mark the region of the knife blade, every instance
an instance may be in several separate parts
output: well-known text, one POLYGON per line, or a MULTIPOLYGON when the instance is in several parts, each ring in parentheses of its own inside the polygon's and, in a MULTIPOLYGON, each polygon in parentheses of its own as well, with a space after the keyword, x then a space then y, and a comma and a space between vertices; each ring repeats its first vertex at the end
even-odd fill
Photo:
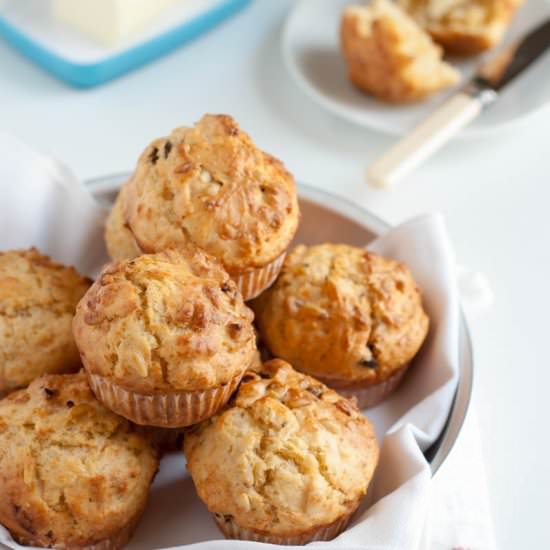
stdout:
POLYGON ((479 88, 488 88, 499 91, 512 81, 533 63, 550 47, 550 19, 536 28, 523 38, 504 48, 485 63, 481 65, 470 84, 479 88))
POLYGON ((449 141, 452 137, 476 118, 485 109, 497 101, 502 90, 529 68, 546 52, 550 49, 550 18, 522 38, 504 47, 479 66, 473 78, 465 85, 463 89, 440 107, 408 135, 399 141, 369 167, 368 180, 375 185, 384 186, 396 183, 412 171, 449 141))

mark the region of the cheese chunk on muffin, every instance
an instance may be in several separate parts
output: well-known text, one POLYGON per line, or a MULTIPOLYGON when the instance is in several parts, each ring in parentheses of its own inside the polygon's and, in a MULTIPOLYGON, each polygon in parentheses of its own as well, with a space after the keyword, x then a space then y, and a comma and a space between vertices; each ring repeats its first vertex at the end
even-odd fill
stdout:
POLYGON ((27 385, 34 379, 43 374, 75 371, 80 368, 80 359, 72 337, 71 322, 77 304, 92 282, 72 268, 56 263, 33 248, 28 250, 19 250, 0 252, 0 396, 27 385))
POLYGON ((246 307, 234 283, 219 263, 203 251, 188 245, 181 248, 108 265, 78 305, 74 323, 74 336, 93 389, 99 399, 114 411, 139 424, 176 428, 192 424, 206 418, 226 402, 256 353, 252 311, 246 307))
POLYGON ((305 544, 314 540, 330 540, 343 530, 365 494, 377 464, 379 451, 372 426, 352 402, 344 398, 314 379, 299 373, 281 359, 266 362, 260 373, 249 372, 245 376, 236 395, 222 412, 190 431, 186 436, 184 444, 187 466, 198 493, 226 537, 282 544, 305 544))
POLYGON ((20 544, 31 546, 78 549, 100 548, 119 549, 126 544, 145 507, 151 483, 158 467, 157 452, 147 438, 137 433, 130 423, 105 408, 93 396, 84 374, 46 375, 33 381, 28 388, 13 393, 0 402, 0 521, 20 544))
POLYGON ((430 34, 435 41, 444 47, 447 52, 459 55, 473 55, 494 47, 501 41, 517 10, 524 0, 398 0, 398 4, 417 21, 420 26, 430 34))
POLYGON ((355 395, 361 408, 375 405, 396 387, 409 364, 420 348, 427 334, 429 322, 422 306, 421 295, 408 268, 402 264, 379 256, 364 249, 346 245, 324 244, 308 247, 299 245, 287 257, 280 275, 275 284, 252 303, 262 340, 274 355, 288 361, 296 368, 318 378, 345 395, 355 395))
POLYGON ((409 16, 390 0, 374 0, 365 6, 352 6, 345 9, 342 16, 340 34, 342 51, 347 64, 350 81, 360 89, 384 101, 395 103, 406 103, 420 100, 438 91, 455 84, 461 79, 457 70, 442 60, 443 51, 409 16))
POLYGON ((216 257, 237 283, 245 300, 256 296, 273 281, 281 265, 284 254, 296 231, 299 219, 299 211, 294 181, 281 162, 257 148, 250 138, 231 117, 224 115, 206 115, 192 128, 178 128, 167 137, 155 140, 143 153, 120 201, 112 211, 106 235, 108 248, 113 258, 120 259, 136 255, 128 252, 125 237, 117 237, 113 227, 120 227, 122 233, 130 232, 143 253, 153 253, 191 242, 216 257))

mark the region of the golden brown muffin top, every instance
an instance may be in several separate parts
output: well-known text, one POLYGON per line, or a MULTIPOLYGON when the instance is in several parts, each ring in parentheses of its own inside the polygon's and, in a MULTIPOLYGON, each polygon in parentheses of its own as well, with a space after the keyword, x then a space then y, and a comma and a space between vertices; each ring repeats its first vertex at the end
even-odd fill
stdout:
POLYGON ((37 379, 26 389, 15 392, 0 402, 0 520, 21 543, 50 547, 70 547, 90 545, 114 535, 134 516, 141 511, 147 497, 149 486, 158 466, 157 454, 148 439, 137 433, 129 422, 106 409, 94 398, 83 373, 71 375, 50 375, 37 379))
POLYGON ((422 306, 420 293, 406 265, 379 256, 364 249, 346 245, 323 244, 309 247, 299 245, 287 257, 280 275, 275 284, 252 303, 261 336, 273 354, 289 361, 298 369, 336 384, 340 382, 368 382, 377 383, 387 378, 414 357, 426 336, 429 322, 422 306))
POLYGON ((54 262, 48 257, 41 254, 35 247, 27 250, 17 250, 0 252, 0 316, 15 317, 21 314, 30 315, 36 310, 47 309, 55 312, 60 316, 68 313, 72 315, 76 304, 90 285, 91 281, 81 275, 73 268, 54 262))
POLYGON ((168 137, 155 140, 144 152, 128 185, 125 215, 126 221, 143 252, 155 252, 190 241, 216 257, 232 275, 265 265, 274 260, 286 250, 296 231, 299 219, 299 212, 294 181, 281 162, 258 149, 249 137, 232 118, 226 115, 206 115, 192 128, 178 128, 168 137))
POLYGON ((173 391, 205 390, 226 383, 243 372, 250 363, 256 348, 254 331, 252 325, 253 314, 244 304, 235 284, 217 261, 203 251, 188 245, 177 250, 170 250, 108 265, 79 304, 73 325, 75 338, 83 363, 89 372, 110 378, 119 385, 139 393, 162 393, 173 391))
POLYGON ((91 281, 81 276, 72 268, 56 263, 33 248, 29 250, 18 250, 0 253, 0 396, 30 383, 33 379, 43 374, 75 371, 80 368, 80 359, 72 338, 71 323, 77 303, 90 285, 91 281))
POLYGON ((240 527, 280 535, 297 535, 318 526, 330 523, 354 510, 358 502, 365 494, 378 460, 378 448, 372 426, 351 401, 347 400, 314 379, 296 372, 290 365, 279 359, 266 362, 260 375, 251 371, 246 374, 236 395, 225 410, 186 435, 184 446, 189 470, 199 495, 212 513, 232 517, 240 527))

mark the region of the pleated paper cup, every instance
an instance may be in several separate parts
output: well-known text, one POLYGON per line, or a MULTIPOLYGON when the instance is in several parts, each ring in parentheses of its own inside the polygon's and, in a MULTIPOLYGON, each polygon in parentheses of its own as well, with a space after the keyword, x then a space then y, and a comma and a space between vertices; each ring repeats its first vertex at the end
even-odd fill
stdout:
POLYGON ((112 379, 88 372, 91 388, 99 401, 116 413, 140 425, 168 428, 181 428, 195 424, 212 416, 227 402, 239 384, 242 373, 232 379, 228 383, 205 390, 175 392, 163 394, 141 394, 118 385, 112 379))
POLYGON ((262 267, 232 276, 232 278, 237 285, 238 289, 243 297, 244 301, 250 300, 256 297, 272 285, 281 270, 286 255, 286 251, 272 262, 262 267))
POLYGON ((331 540, 344 530, 349 522, 353 511, 328 524, 322 525, 294 535, 281 535, 271 534, 263 531, 243 528, 237 525, 233 518, 219 514, 213 514, 216 524, 226 538, 282 545, 304 545, 310 542, 317 541, 327 541, 331 540))
MULTIPOLYGON (((144 499, 143 505, 125 526, 111 536, 100 541, 90 544, 77 545, 71 544, 66 544, 60 541, 53 548, 62 548, 65 550, 120 550, 129 542, 140 520, 146 505, 148 499, 144 499)), ((18 543, 25 546, 36 546, 36 541, 31 538, 19 537, 14 536, 18 543)))
POLYGON ((66 550, 120 550, 129 542, 136 528, 142 513, 141 511, 130 523, 113 536, 92 545, 77 547, 66 547, 66 550))
POLYGON ((355 398, 359 409, 372 408, 379 404, 389 396, 394 391, 395 391, 401 382, 410 364, 408 363, 396 371, 387 379, 376 384, 359 383, 355 384, 350 384, 344 381, 319 378, 318 379, 348 399, 355 398))

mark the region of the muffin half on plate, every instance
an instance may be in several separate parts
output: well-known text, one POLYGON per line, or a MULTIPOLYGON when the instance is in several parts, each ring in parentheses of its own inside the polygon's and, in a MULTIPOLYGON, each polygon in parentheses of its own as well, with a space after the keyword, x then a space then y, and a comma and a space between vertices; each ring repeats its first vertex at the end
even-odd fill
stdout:
POLYGON ((435 41, 444 47, 447 52, 459 55, 474 55, 496 46, 501 41, 513 18, 518 8, 523 4, 523 0, 453 0, 442 2, 435 0, 398 0, 398 4, 417 21, 419 25, 429 33, 435 41))
POLYGON ((438 91, 455 84, 461 79, 457 70, 443 60, 443 51, 415 21, 390 0, 374 0, 366 5, 351 6, 345 9, 342 15, 340 34, 342 52, 347 64, 349 79, 357 88, 387 102, 402 103, 420 100, 438 91))

